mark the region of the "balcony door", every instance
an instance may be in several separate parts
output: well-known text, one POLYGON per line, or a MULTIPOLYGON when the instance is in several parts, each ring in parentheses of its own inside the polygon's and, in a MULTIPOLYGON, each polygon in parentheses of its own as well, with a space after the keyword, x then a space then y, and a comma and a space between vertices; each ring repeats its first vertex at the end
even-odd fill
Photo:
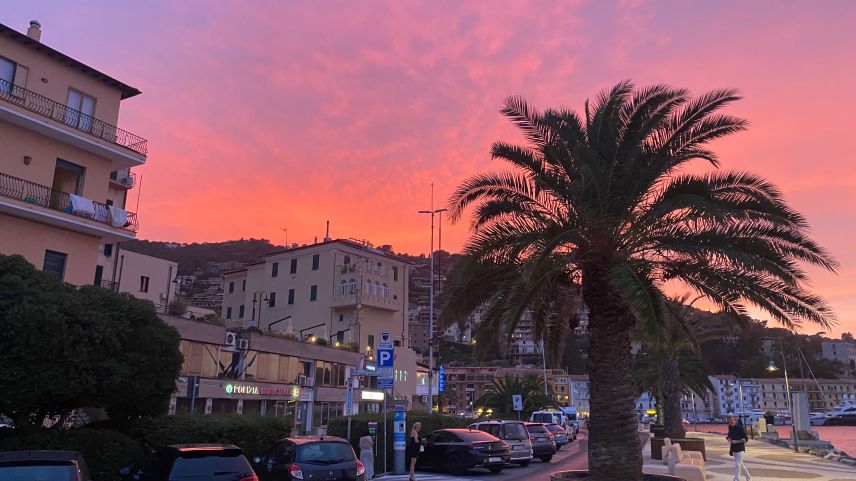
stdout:
POLYGON ((83 93, 73 89, 69 89, 67 104, 69 108, 66 113, 66 123, 71 126, 86 132, 91 132, 92 130, 96 102, 94 98, 83 93))
POLYGON ((16 64, 4 58, 0 57, 0 92, 7 95, 11 94, 16 68, 16 64))
POLYGON ((82 195, 82 191, 85 168, 81 166, 59 159, 57 159, 51 193, 50 197, 51 207, 56 209, 63 210, 69 206, 68 194, 82 195))

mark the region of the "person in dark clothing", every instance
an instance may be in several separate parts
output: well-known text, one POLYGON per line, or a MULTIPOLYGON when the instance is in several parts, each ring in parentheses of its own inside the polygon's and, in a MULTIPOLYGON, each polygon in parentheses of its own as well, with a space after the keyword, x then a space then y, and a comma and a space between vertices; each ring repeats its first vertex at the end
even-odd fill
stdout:
POLYGON ((767 411, 764 416, 767 425, 770 426, 774 426, 775 424, 775 418, 773 414, 769 411, 767 411))
POLYGON ((415 472, 415 467, 419 453, 422 449, 422 441, 419 436, 419 432, 421 429, 421 422, 415 422, 412 427, 407 446, 406 453, 410 463, 410 481, 416 481, 415 472))
POLYGON ((739 481, 740 474, 743 473, 746 481, 751 481, 751 476, 748 470, 743 463, 745 454, 745 444, 748 440, 745 428, 740 424, 738 424, 735 416, 731 415, 728 418, 728 432, 727 439, 730 443, 729 454, 735 457, 735 469, 733 481, 739 481))

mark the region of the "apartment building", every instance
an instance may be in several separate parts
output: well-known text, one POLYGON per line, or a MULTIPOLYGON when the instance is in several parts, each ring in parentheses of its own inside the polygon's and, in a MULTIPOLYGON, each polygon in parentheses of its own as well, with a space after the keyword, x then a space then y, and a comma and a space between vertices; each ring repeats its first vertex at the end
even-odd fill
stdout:
MULTIPOLYGON (((856 395, 856 380, 848 379, 813 379, 791 378, 789 382, 791 392, 807 392, 810 410, 814 412, 821 412, 828 411, 843 401, 845 395, 856 395)), ((760 385, 761 409, 774 412, 782 412, 788 410, 787 389, 783 378, 759 378, 754 380, 760 385)))
POLYGON ((395 346, 395 392, 396 400, 415 401, 417 381, 416 353, 408 347, 407 336, 408 261, 395 255, 352 240, 327 239, 323 242, 289 249, 267 255, 263 261, 223 274, 223 289, 222 314, 228 326, 238 328, 255 327, 265 331, 293 332, 299 339, 323 339, 333 346, 350 346, 366 356, 369 362, 375 362, 380 333, 389 331, 395 346))
POLYGON ((447 403, 445 407, 448 413, 462 413, 473 412, 476 401, 489 391, 497 372, 498 367, 484 366, 463 366, 453 367, 444 367, 445 375, 445 390, 454 393, 454 401, 447 403))
MULTIPOLYGON (((161 314, 164 320, 178 330, 181 337, 180 347, 184 360, 174 393, 170 400, 169 414, 192 412, 208 414, 222 412, 268 416, 285 416, 290 418, 296 434, 323 433, 330 419, 345 414, 347 387, 347 380, 354 370, 363 367, 363 358, 361 354, 256 332, 234 332, 225 327, 161 314)), ((354 411, 377 411, 383 394, 362 388, 354 392, 354 411)))
POLYGON ((824 340, 822 343, 822 354, 824 358, 837 361, 843 364, 846 370, 852 374, 856 369, 856 343, 851 341, 835 340, 824 340))
POLYGON ((168 306, 176 297, 175 289, 178 264, 171 261, 135 252, 122 248, 121 244, 106 244, 102 247, 112 246, 107 256, 103 249, 99 252, 95 284, 119 293, 128 293, 138 298, 149 300, 155 305, 159 312, 166 312, 168 306))
POLYGON ((742 379, 732 375, 712 375, 709 379, 714 388, 713 397, 710 403, 712 417, 723 417, 730 413, 736 413, 746 411, 761 409, 762 403, 760 383, 755 379, 742 379))
POLYGON ((77 285, 100 283, 107 265, 99 263, 106 246, 134 238, 138 227, 136 215, 125 208, 128 191, 134 184, 133 168, 146 162, 147 140, 117 126, 121 102, 140 94, 138 90, 42 43, 42 26, 33 20, 25 35, 0 23, 0 233, 0 254, 21 254, 37 267, 55 273, 67 282, 77 285))

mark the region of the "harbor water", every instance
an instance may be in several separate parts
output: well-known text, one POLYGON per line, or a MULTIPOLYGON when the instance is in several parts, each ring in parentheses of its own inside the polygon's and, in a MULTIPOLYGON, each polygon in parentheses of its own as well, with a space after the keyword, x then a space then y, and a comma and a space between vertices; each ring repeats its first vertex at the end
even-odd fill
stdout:
MULTIPOLYGON (((811 430, 816 431, 819 435, 820 439, 831 442, 835 447, 847 453, 852 456, 856 456, 856 426, 812 426, 811 430)), ((711 432, 725 434, 727 433, 727 424, 703 424, 695 425, 691 424, 685 426, 687 431, 711 432)), ((791 438, 792 429, 790 425, 777 425, 776 428, 780 438, 791 438)))

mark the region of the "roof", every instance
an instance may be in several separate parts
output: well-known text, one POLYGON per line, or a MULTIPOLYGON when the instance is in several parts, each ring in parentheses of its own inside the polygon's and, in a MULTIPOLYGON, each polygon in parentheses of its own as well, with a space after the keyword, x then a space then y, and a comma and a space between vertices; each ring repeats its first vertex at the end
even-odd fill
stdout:
POLYGON ((363 245, 356 242, 344 239, 331 239, 333 240, 312 244, 306 245, 274 252, 267 254, 265 258, 293 252, 334 243, 341 244, 355 249, 372 252, 371 253, 385 257, 394 259, 409 265, 413 263, 407 259, 391 253, 363 245))
POLYGON ((123 100, 140 94, 141 91, 99 71, 52 48, 36 40, 5 25, 0 24, 0 35, 50 57, 59 62, 66 64, 71 67, 99 80, 108 85, 121 91, 123 100))
POLYGON ((313 442, 339 442, 351 444, 348 441, 342 438, 333 436, 295 436, 293 437, 282 438, 280 441, 288 441, 292 442, 296 444, 305 444, 313 442))
POLYGON ((24 451, 14 451, 0 452, 0 462, 19 461, 76 461, 82 458, 82 455, 76 451, 50 450, 28 450, 24 451))

